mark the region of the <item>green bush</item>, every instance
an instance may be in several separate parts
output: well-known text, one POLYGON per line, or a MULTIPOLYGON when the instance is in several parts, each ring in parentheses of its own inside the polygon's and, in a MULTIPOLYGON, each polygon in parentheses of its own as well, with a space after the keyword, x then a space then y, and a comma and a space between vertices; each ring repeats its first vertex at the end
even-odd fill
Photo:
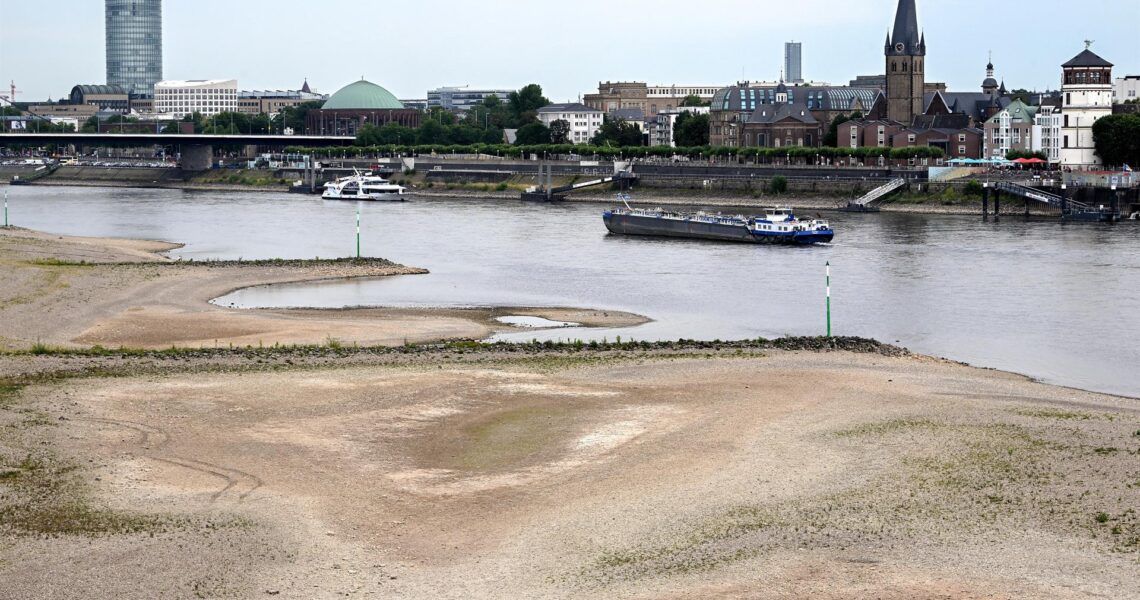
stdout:
POLYGON ((983 195, 984 191, 984 186, 976 180, 969 180, 964 187, 964 195, 979 197, 983 195))
POLYGON ((774 194, 782 194, 786 192, 788 187, 787 178, 781 175, 777 175, 771 179, 769 186, 770 192, 774 194))
POLYGON ((505 191, 508 189, 508 185, 504 182, 505 183, 499 183, 496 187, 496 191, 505 191))

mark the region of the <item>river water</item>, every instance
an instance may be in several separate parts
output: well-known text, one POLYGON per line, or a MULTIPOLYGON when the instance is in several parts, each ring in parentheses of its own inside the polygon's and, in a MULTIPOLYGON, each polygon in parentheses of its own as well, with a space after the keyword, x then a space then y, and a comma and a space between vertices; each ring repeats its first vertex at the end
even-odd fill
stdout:
MULTIPOLYGON (((431 270, 431 275, 253 288, 219 299, 219 304, 243 307, 294 306, 571 306, 630 311, 653 318, 650 324, 619 330, 562 329, 501 336, 505 339, 732 339, 825 333, 825 263, 832 263, 832 317, 835 334, 872 337, 920 352, 1029 375, 1053 383, 1140 398, 1140 223, 1130 222, 1112 226, 1005 217, 997 223, 972 216, 885 214, 828 214, 838 233, 834 244, 806 249, 612 236, 601 223, 602 206, 593 204, 542 205, 511 201, 423 200, 404 203, 376 203, 362 206, 363 253, 431 270)), ((351 256, 355 251, 355 204, 284 194, 38 187, 10 188, 14 225, 74 235, 146 238, 183 242, 187 245, 171 254, 187 258, 301 258, 351 256)))

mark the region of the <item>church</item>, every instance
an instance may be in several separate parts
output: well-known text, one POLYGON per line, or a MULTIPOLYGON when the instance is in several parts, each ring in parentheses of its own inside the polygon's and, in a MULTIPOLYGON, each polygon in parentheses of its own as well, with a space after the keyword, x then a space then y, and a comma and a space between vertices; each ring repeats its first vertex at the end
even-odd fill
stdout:
POLYGON ((943 84, 927 83, 925 67, 928 48, 924 32, 919 28, 916 0, 899 0, 892 28, 888 31, 884 48, 885 89, 880 93, 864 119, 843 124, 839 138, 840 145, 900 148, 927 145, 941 148, 948 158, 980 158, 983 151, 983 125, 989 118, 1005 109, 1012 101, 1003 83, 999 85, 995 77, 992 61, 986 66, 986 75, 978 92, 948 92, 943 84))

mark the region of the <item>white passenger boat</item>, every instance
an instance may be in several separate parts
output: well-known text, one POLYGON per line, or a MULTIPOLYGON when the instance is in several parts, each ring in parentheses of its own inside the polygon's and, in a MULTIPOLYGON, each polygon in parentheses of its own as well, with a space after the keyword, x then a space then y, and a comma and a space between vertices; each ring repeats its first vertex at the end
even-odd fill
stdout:
POLYGON ((384 178, 368 173, 357 173, 351 176, 343 177, 325 184, 322 198, 329 200, 386 201, 406 201, 408 197, 406 188, 392 183, 384 178))

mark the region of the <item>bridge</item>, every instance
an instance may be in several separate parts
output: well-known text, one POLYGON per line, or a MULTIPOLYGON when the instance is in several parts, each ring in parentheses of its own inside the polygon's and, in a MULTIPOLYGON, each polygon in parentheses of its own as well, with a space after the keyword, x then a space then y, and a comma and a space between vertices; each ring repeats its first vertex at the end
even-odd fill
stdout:
POLYGON ((242 146, 251 145, 278 148, 293 146, 314 147, 334 147, 353 146, 356 138, 348 136, 292 136, 261 134, 239 135, 171 134, 113 133, 0 133, 0 146, 21 145, 47 145, 51 144, 83 146, 127 146, 172 145, 181 147, 183 169, 192 171, 209 169, 213 162, 213 147, 228 145, 242 146))

